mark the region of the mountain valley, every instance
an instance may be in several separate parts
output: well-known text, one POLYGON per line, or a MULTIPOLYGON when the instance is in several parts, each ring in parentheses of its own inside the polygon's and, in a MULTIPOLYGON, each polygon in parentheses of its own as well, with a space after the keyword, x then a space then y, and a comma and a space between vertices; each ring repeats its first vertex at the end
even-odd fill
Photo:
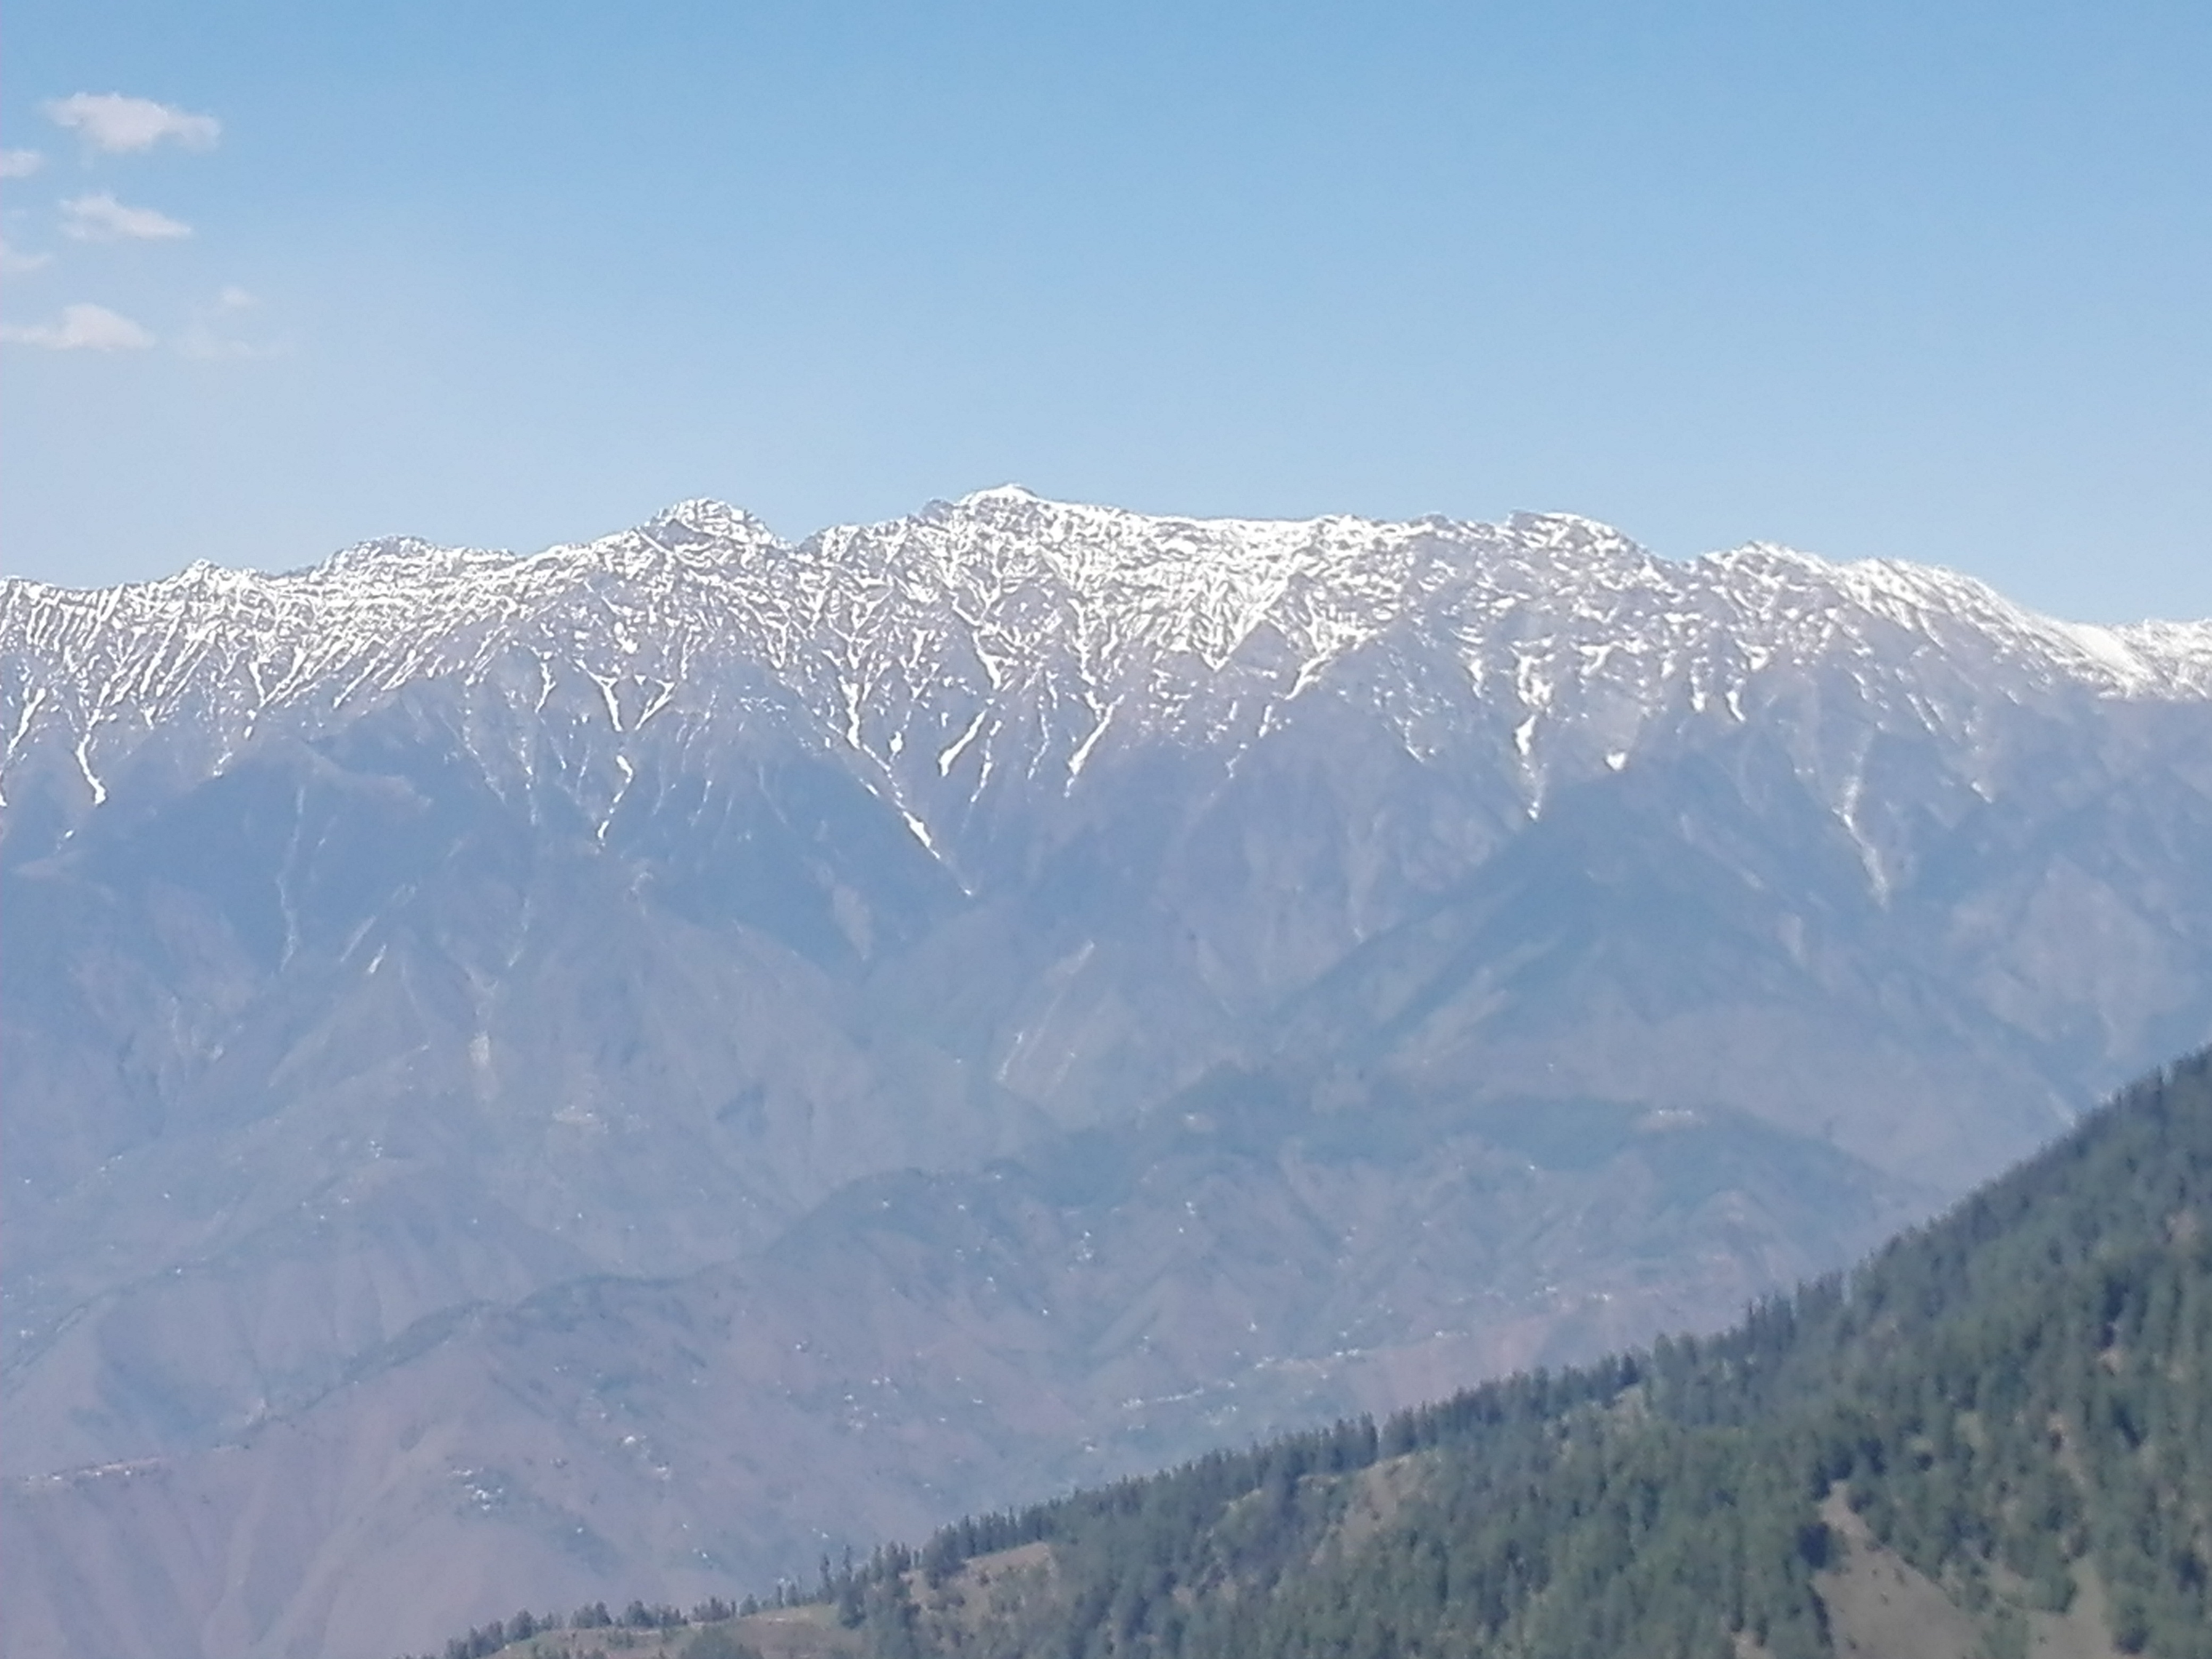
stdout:
POLYGON ((963 1518, 915 1549, 893 1545, 763 1604, 600 1607, 479 1626, 448 1646, 449 1659, 604 1659, 613 1651, 684 1659, 896 1659, 901 1656, 1160 1656, 1456 1653, 1525 1659, 1596 1653, 1905 1659, 2112 1659, 2135 1653, 2194 1659, 2212 1651, 2212 1253, 2200 1220, 2212 1195, 2212 1054, 2197 1054, 2132 1086, 2054 1146, 1856 1267, 1757 1304, 1740 1325, 1711 1339, 1673 1339, 1586 1367, 1521 1373, 1380 1422, 1365 1416, 1023 1510, 963 1518))
POLYGON ((1588 520, 1190 522, 1051 502, 1009 488, 787 545, 734 508, 689 502, 637 531, 523 557, 382 542, 283 576, 213 569, 100 592, 0 584, 0 1066, 4 1073, 7 1652, 387 1656, 524 1602, 710 1595, 812 1571, 817 1557, 1364 1410, 1381 1417, 1482 1378, 1723 1325, 1753 1298, 1848 1262, 2064 1130, 2081 1104, 2212 1030, 2212 623, 2094 628, 2040 618, 1948 573, 1753 548, 1674 565, 1588 520))

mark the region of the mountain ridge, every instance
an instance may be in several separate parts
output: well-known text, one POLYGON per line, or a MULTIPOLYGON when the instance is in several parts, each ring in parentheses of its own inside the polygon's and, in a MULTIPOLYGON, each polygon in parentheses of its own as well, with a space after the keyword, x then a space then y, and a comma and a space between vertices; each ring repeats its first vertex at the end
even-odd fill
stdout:
MULTIPOLYGON (((641 530, 521 557, 385 543, 278 578, 204 570, 156 590, 0 590, 0 1060, 8 1475, 18 1481, 155 1459, 165 1474, 90 1481, 82 1509, 9 1486, 10 1540, 110 1565, 148 1605, 143 1659, 198 1631, 210 1652, 280 1654, 349 1595, 449 1627, 488 1586, 551 1571, 574 1526, 610 1541, 607 1585, 689 1583, 684 1530, 800 1485, 889 1532, 924 1526, 930 1492, 984 1505, 1352 1404, 1383 1411, 1482 1370, 1727 1320, 1749 1295, 1844 1258, 2063 1129, 2077 1103, 2212 1034, 2212 700, 2194 688, 2203 625, 2075 634, 1949 579, 1835 568, 1766 550, 1678 567, 1589 521, 1170 521, 999 491, 786 544, 736 510, 693 503, 641 530), (983 1457, 954 1428, 1034 1395, 1044 1376, 1091 1462, 1040 1434, 983 1457), (641 1446, 708 1428, 728 1457, 675 1491, 607 1430, 624 1412, 641 1446), (1066 1169, 1152 1156, 1124 1192, 1144 1239, 1103 1229, 1066 1169), (326 1565, 367 1534, 411 1542, 335 1585, 326 1565), (837 1358, 824 1373, 749 1346, 749 1330, 837 1358), (176 1563, 254 1562, 251 1587, 212 1583, 176 1563), (960 1358, 921 1365, 915 1334, 944 1326, 960 1358), (641 1343, 682 1387, 638 1381, 641 1343), (1030 1306, 996 1262, 1044 1275, 1030 1306)), ((722 1555, 770 1571, 815 1517, 727 1529, 722 1555)))
MULTIPOLYGON (((1603 525, 1570 515, 1517 515, 1501 527, 1448 521, 1186 520, 1063 504, 1002 489, 873 526, 837 526, 788 544, 744 511, 704 499, 680 503, 636 529, 522 556, 394 538, 343 550, 317 565, 274 576, 201 565, 178 576, 112 590, 68 590, 11 578, 0 582, 0 654, 11 659, 16 715, 0 757, 0 788, 58 723, 95 801, 105 793, 94 759, 131 737, 100 735, 125 708, 142 722, 160 721, 197 696, 240 738, 333 675, 344 679, 330 706, 428 675, 488 673, 489 653, 520 641, 547 659, 549 629, 598 604, 609 614, 595 638, 576 632, 617 732, 660 713, 646 686, 672 693, 693 653, 732 647, 788 678, 805 651, 846 647, 849 679, 791 684, 823 725, 895 777, 904 732, 869 742, 862 681, 890 672, 854 646, 882 617, 834 616, 829 596, 842 586, 907 586, 968 641, 924 640, 915 619, 902 619, 908 647, 964 651, 994 690, 989 607, 1014 608, 1029 580, 1049 579, 1051 603, 1073 610, 1073 665, 1090 689, 1118 684, 1133 665, 1115 656, 1194 657, 1217 676, 1267 627, 1295 647, 1278 669, 1295 695, 1340 656, 1370 644, 1433 583, 1463 583, 1486 619, 1516 644, 1510 675, 1463 634, 1464 665, 1491 689, 1510 683, 1524 719, 1513 728, 1524 758, 1562 687, 1560 653, 1505 625, 1518 610, 1620 636, 1576 643, 1588 655, 1653 643, 1620 626, 1622 604, 1656 641, 1662 661, 1628 688, 1647 703, 1680 678, 1697 713, 1713 697, 1732 707, 1774 654, 1865 653, 1831 618, 1837 601, 1856 608, 1858 623, 1920 630, 1952 623, 1984 663, 2022 674, 2024 692, 2069 683, 2100 695, 2181 700, 2212 696, 2212 621, 2094 627, 2036 616, 1969 577, 1887 560, 1837 565, 1766 543, 1668 565, 1603 525), (106 669, 82 659, 87 638, 122 629, 130 643, 106 669), (1534 577, 1589 578, 1569 581, 1557 615, 1530 604, 1534 577), (259 647, 218 661, 211 636, 226 629, 252 630, 259 647), (600 576, 641 587, 628 616, 592 586, 600 576), (1418 568, 1427 542, 1472 561, 1463 569, 1418 568), (1003 533, 1042 550, 1028 569, 1004 559, 1003 533), (612 683, 619 668, 640 700, 625 710, 612 683), (1730 630, 1747 635, 1734 660, 1717 643, 1730 630)), ((1072 781, 1120 704, 1110 697, 1064 761, 1072 781)), ((971 726, 934 750, 940 776, 957 760, 971 726)))

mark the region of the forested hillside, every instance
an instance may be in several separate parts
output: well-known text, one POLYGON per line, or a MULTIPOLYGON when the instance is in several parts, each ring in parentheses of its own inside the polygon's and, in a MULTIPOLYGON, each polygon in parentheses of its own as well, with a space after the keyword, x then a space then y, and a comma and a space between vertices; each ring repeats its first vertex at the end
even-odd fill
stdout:
POLYGON ((2212 1651, 2212 1057, 2202 1053, 2130 1089, 2055 1146, 1859 1268, 1756 1308, 1737 1329, 1560 1373, 1516 1376, 1377 1425, 1352 1422, 1023 1511, 968 1521, 836 1573, 825 1562, 819 1601, 678 1634, 631 1628, 538 1636, 540 1654, 664 1647, 670 1652, 934 1656, 1340 1656, 1480 1654, 1534 1659, 1607 1654, 1789 1659, 1862 1651, 1898 1659, 2127 1652, 2195 1659, 2212 1651))

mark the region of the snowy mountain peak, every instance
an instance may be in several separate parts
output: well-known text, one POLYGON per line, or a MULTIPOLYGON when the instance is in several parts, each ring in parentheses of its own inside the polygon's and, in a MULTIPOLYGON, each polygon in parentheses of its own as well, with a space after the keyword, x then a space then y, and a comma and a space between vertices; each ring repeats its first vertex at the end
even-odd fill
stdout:
POLYGON ((1023 485, 1012 482, 972 492, 958 500, 957 505, 964 507, 972 507, 995 501, 1018 503, 1039 502, 1042 499, 1023 485))
MULTIPOLYGON (((271 580, 278 583, 295 579, 303 584, 332 587, 364 584, 379 587, 471 577, 512 563, 514 556, 501 550, 446 547, 414 537, 399 536, 378 538, 344 548, 317 564, 271 580)), ((258 573, 239 571, 228 573, 254 584, 258 573)))
POLYGON ((1983 581, 1956 571, 1887 558, 1836 563, 1775 543, 1753 543, 1694 562, 1717 573, 1724 584, 1760 600, 1765 615, 1809 621, 1857 618, 1941 647, 1971 639, 2016 665, 2080 682, 2106 694, 2158 698, 2212 698, 2212 620, 2187 623, 2154 622, 2113 627, 2062 621, 2020 606, 1983 581))
POLYGON ((746 510, 713 498, 693 498, 673 504, 646 524, 639 533, 675 532, 739 545, 782 544, 764 522, 746 510))
POLYGON ((763 697, 848 753, 925 819, 946 790, 969 802, 990 779, 1048 772, 1068 783, 1119 743, 1152 739, 1249 746, 1322 696, 1380 707, 1417 758, 1500 747, 1532 811, 1557 781, 1621 763, 1684 720, 1738 720, 1787 681, 1835 683, 1826 701, 1867 729, 1910 726, 1967 744, 1996 703, 2069 696, 2212 700, 2212 623, 2093 628, 2042 617, 1957 574, 1882 560, 1842 565, 1763 543, 1682 563, 1659 560, 1613 527, 1570 514, 1517 514, 1504 524, 1171 518, 1048 500, 1007 484, 883 524, 832 527, 793 545, 739 507, 706 499, 681 501, 637 528, 523 556, 386 538, 283 575, 198 566, 167 580, 93 592, 0 583, 0 789, 46 755, 98 801, 105 774, 159 732, 191 729, 199 765, 217 766, 273 720, 312 733, 418 683, 493 688, 521 714, 571 684, 625 741, 646 720, 753 720, 763 697))
MULTIPOLYGON (((1531 545, 1555 549, 1566 553, 1632 553, 1645 560, 1650 556, 1617 528, 1602 521, 1572 514, 1520 512, 1509 516, 1504 527, 1526 539, 1531 545)), ((1443 518, 1431 521, 1450 526, 1458 522, 1443 518)))

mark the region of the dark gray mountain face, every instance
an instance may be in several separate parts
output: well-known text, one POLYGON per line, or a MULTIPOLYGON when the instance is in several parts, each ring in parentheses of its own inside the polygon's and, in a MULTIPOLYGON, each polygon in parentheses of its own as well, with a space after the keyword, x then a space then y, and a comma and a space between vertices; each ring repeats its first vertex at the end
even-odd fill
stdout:
POLYGON ((0 1632, 7 1653, 389 1655, 527 1602, 705 1595, 811 1569, 817 1553, 1264 1431, 1732 1316, 1747 1296, 1846 1258, 2036 1145, 2106 1086, 2212 1036, 2212 623, 2081 628, 2033 616, 1955 575, 1757 549, 1668 565, 1584 520, 1268 523, 1160 520, 998 491, 788 547, 730 508, 693 502, 634 532, 525 558, 381 543, 281 578, 206 569, 136 589, 0 591, 0 1082, 4 1082, 5 1501, 0 1632))

